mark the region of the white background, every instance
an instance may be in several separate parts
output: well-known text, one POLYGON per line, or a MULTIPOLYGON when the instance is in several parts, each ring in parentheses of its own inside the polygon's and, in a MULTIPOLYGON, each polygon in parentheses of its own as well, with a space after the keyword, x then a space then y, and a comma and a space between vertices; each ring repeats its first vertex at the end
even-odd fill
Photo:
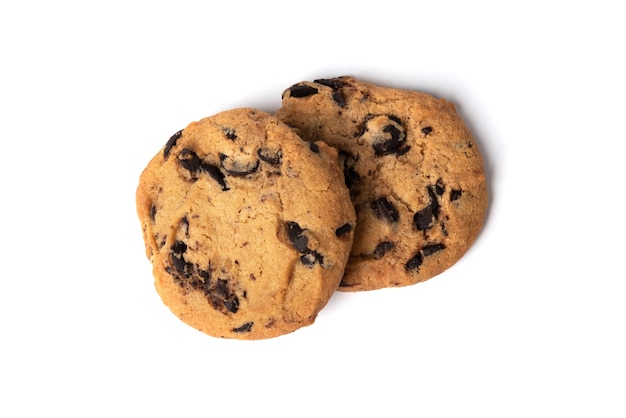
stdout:
POLYGON ((0 417, 237 416, 555 417, 559 416, 626 417, 626 327, 624 185, 625 102, 624 21, 619 2, 481 1, 377 2, 209 2, 61 1, 2 2, 0 9, 1 262, 0 285, 0 417), (486 226, 470 252, 450 270, 430 281, 407 288, 335 295, 314 325, 272 340, 248 342, 215 339, 189 328, 168 311, 154 290, 150 263, 146 260, 133 196, 141 170, 173 133, 195 120, 233 107, 250 106, 273 112, 280 106, 281 91, 297 81, 348 74, 388 86, 423 90, 455 102, 484 153, 492 198, 486 226))

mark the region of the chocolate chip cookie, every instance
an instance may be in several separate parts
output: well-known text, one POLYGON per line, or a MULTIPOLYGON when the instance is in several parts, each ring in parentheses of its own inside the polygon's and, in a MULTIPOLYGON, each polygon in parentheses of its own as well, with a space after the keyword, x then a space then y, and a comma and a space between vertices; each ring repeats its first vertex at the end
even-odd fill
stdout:
POLYGON ((429 279, 450 267, 464 255, 482 227, 488 201, 483 161, 477 143, 451 103, 420 92, 382 87, 349 76, 298 83, 284 91, 282 106, 275 115, 294 128, 305 140, 325 142, 339 150, 339 162, 357 214, 354 243, 340 290, 348 291, 365 290, 409 285, 429 279))
POLYGON ((164 303, 184 322, 212 336, 242 339, 260 339, 278 336, 311 324, 337 288, 343 275, 353 239, 356 216, 338 164, 338 151, 324 143, 303 141, 293 130, 270 114, 253 109, 233 109, 195 122, 174 134, 141 174, 136 196, 137 210, 141 222, 147 255, 152 263, 156 288, 164 303))

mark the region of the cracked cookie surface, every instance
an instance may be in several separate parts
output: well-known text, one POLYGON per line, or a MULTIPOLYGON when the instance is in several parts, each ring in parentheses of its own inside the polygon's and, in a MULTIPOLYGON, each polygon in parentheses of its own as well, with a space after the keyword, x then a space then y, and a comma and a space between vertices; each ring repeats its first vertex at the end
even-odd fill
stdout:
POLYGON ((463 256, 475 239, 483 224, 488 202, 483 160, 475 140, 451 103, 420 92, 382 87, 349 77, 299 82, 284 91, 282 105, 275 115, 295 129, 305 140, 326 142, 339 150, 339 162, 357 214, 354 243, 340 290, 352 291, 411 285, 431 278, 447 269, 463 256))
POLYGON ((174 134, 141 174, 136 196, 138 214, 142 225, 147 257, 152 261, 156 288, 164 303, 184 322, 212 336, 242 339, 263 339, 285 334, 312 323, 340 283, 353 239, 356 216, 338 164, 338 152, 324 143, 307 143, 274 116, 255 109, 234 109, 192 123, 184 129, 174 134))

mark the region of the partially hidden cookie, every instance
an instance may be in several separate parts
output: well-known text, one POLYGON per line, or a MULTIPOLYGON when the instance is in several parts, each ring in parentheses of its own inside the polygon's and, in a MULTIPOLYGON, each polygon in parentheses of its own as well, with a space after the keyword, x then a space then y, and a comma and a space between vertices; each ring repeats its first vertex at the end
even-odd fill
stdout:
POLYGON ((461 258, 475 240, 483 224, 488 202, 487 189, 482 157, 476 142, 451 103, 420 92, 382 87, 349 76, 298 83, 284 91, 281 109, 275 115, 294 128, 305 140, 326 142, 339 150, 339 160, 357 215, 354 243, 340 290, 352 291, 411 285, 428 279, 444 271, 461 258))
POLYGON ((137 209, 145 240, 146 254, 152 263, 156 289, 164 302, 182 321, 212 336, 241 339, 264 339, 285 334, 312 323, 340 283, 352 244, 356 217, 338 162, 338 152, 324 143, 306 143, 291 129, 270 114, 255 109, 234 109, 195 122, 173 135, 141 174, 136 196, 137 209))

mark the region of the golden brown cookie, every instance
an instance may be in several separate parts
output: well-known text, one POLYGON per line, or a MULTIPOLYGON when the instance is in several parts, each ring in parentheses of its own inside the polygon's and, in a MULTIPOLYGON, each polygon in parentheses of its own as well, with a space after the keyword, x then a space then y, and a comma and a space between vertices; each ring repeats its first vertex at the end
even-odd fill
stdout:
POLYGON ((323 141, 339 150, 339 161, 357 213, 357 223, 352 251, 340 289, 350 291, 409 285, 429 279, 447 269, 463 256, 475 239, 483 224, 488 201, 483 161, 477 143, 451 103, 420 92, 381 87, 348 76, 297 83, 284 91, 282 105, 276 115, 309 141, 323 141))
POLYGON ((142 173, 137 191, 137 210, 142 225, 147 255, 152 262, 156 288, 163 301, 182 321, 212 336, 243 339, 258 339, 274 337, 311 324, 337 288, 343 275, 353 238, 356 216, 339 168, 337 151, 323 143, 306 143, 292 130, 270 114, 252 109, 235 109, 192 123, 172 137, 142 173))

